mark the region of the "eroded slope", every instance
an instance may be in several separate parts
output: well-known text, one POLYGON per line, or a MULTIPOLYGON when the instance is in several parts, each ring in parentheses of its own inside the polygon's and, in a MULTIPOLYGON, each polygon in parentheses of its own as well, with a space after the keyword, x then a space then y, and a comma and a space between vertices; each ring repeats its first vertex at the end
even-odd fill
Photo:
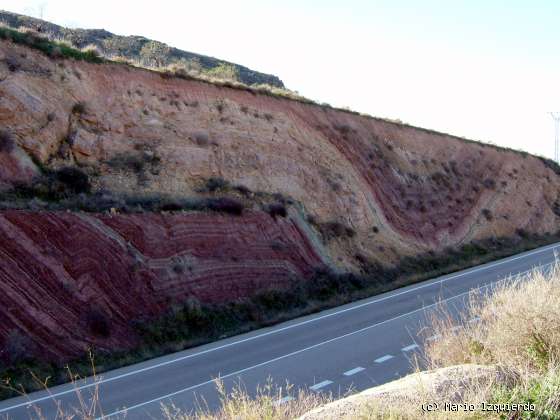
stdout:
POLYGON ((25 205, 34 212, 6 211, 0 215, 0 283, 2 304, 0 334, 5 339, 14 328, 23 330, 45 346, 55 334, 65 338, 51 352, 59 354, 76 354, 92 342, 115 348, 135 345, 127 321, 141 315, 157 315, 176 302, 192 297, 211 303, 243 297, 267 287, 279 287, 296 278, 306 280, 320 267, 361 272, 376 264, 391 266, 406 256, 417 256, 496 237, 521 238, 558 231, 558 175, 556 167, 539 158, 468 141, 443 134, 301 102, 179 78, 116 64, 94 64, 65 60, 53 60, 36 51, 6 41, 0 42, 0 126, 14 139, 15 147, 0 152, 0 187, 7 190, 28 185, 47 171, 62 167, 78 167, 88 175, 95 193, 142 196, 160 194, 170 197, 207 197, 233 186, 243 193, 248 209, 240 216, 193 212, 130 215, 117 213, 43 212, 50 204, 36 198, 25 205), (88 333, 86 308, 101 308, 116 325, 110 337, 100 338, 88 333), (259 197, 276 194, 289 204, 285 217, 264 212, 259 197), (210 178, 221 180, 217 189, 206 188, 210 178))

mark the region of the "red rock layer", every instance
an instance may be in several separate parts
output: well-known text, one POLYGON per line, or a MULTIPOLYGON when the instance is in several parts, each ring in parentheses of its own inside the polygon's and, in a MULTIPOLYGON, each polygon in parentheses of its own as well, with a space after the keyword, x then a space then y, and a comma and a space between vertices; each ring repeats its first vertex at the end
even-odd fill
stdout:
POLYGON ((250 211, 239 217, 230 217, 217 214, 133 215, 97 216, 73 213, 35 213, 19 211, 5 211, 0 214, 0 334, 3 342, 15 328, 32 337, 35 344, 51 355, 66 356, 81 354, 89 344, 110 348, 128 348, 136 342, 129 321, 145 316, 157 315, 169 307, 171 303, 196 298, 204 302, 220 302, 249 296, 259 290, 284 287, 291 278, 305 278, 323 264, 306 238, 291 220, 282 218, 274 219, 265 213, 250 211), (107 338, 96 337, 88 328, 88 318, 96 311, 105 314, 111 325, 111 335, 107 338))
POLYGON ((448 136, 439 133, 442 142, 447 141, 459 148, 451 160, 431 158, 426 155, 415 158, 411 156, 403 156, 403 150, 395 150, 403 139, 414 137, 425 144, 430 144, 422 136, 434 138, 434 134, 423 133, 411 128, 401 128, 394 124, 377 121, 358 120, 350 123, 333 123, 319 127, 322 132, 353 165, 359 172, 381 209, 387 223, 404 237, 430 243, 435 247, 439 243, 441 234, 453 235, 460 228, 463 221, 469 217, 479 202, 496 189, 495 175, 500 172, 508 156, 500 156, 481 147, 466 143, 461 145, 448 136))

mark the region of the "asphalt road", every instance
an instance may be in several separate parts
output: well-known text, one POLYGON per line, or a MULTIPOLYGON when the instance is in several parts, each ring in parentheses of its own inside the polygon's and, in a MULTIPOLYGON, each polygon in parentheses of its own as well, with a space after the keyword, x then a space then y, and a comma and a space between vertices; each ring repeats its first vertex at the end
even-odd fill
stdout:
MULTIPOLYGON (((96 414, 97 418, 162 419, 161 404, 189 409, 199 405, 215 408, 219 400, 213 379, 221 377, 227 389, 238 383, 252 393, 270 379, 277 385, 294 384, 291 395, 299 388, 307 388, 314 392, 326 392, 338 396, 345 394, 349 388, 360 390, 384 383, 409 373, 412 369, 414 354, 420 354, 425 340, 436 339, 424 327, 428 316, 443 302, 453 314, 461 311, 471 289, 485 289, 508 276, 551 264, 554 260, 554 249, 560 249, 559 243, 466 270, 413 285, 357 302, 259 330, 106 373, 95 381, 91 378, 74 385, 63 385, 27 396, 0 402, 0 418, 21 419, 35 418, 37 407, 46 419, 56 419, 57 406, 62 406, 67 413, 80 405, 78 395, 86 401, 96 389, 101 403, 96 414)), ((283 393, 279 403, 291 396, 283 393)))

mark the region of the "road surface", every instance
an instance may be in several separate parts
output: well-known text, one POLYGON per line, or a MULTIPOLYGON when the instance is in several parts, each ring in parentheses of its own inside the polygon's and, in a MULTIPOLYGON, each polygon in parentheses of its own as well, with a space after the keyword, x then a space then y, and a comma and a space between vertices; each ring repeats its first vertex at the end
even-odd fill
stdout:
MULTIPOLYGON (((219 401, 214 379, 220 376, 228 390, 235 384, 240 384, 252 393, 270 377, 275 384, 283 385, 287 382, 294 385, 294 390, 303 387, 315 392, 327 392, 339 397, 350 389, 360 390, 384 383, 409 373, 412 368, 413 355, 420 353, 425 340, 436 339, 424 328, 427 316, 442 302, 455 312, 462 308, 470 290, 484 289, 510 275, 527 271, 540 266, 548 267, 554 260, 554 250, 560 247, 560 242, 497 261, 409 286, 370 298, 277 325, 102 374, 95 383, 91 378, 77 384, 81 397, 87 400, 96 388, 99 394, 101 410, 95 415, 99 418, 123 418, 132 419, 161 418, 161 404, 188 409, 201 405, 215 408, 219 401)), ((63 385, 51 389, 49 394, 42 392, 0 402, 0 418, 25 419, 35 416, 35 407, 40 409, 46 419, 55 418, 57 402, 68 412, 79 405, 75 386, 63 385)), ((291 396, 283 394, 280 403, 291 396)))

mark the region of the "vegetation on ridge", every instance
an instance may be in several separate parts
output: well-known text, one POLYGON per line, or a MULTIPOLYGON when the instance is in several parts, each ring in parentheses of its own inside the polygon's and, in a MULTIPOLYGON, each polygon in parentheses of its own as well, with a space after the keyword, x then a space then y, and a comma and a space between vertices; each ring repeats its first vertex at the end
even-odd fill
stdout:
POLYGON ((16 43, 25 45, 29 47, 40 51, 53 59, 64 58, 72 58, 77 60, 81 60, 94 63, 101 63, 105 61, 94 49, 88 49, 83 51, 72 47, 66 43, 53 41, 33 31, 19 31, 5 27, 0 26, 0 40, 8 40, 16 43))
POLYGON ((214 58, 177 49, 160 42, 139 36, 124 36, 116 35, 104 30, 89 29, 76 29, 66 28, 43 20, 4 11, 0 11, 0 22, 4 22, 8 26, 15 29, 28 28, 47 36, 52 40, 59 40, 65 44, 75 46, 78 50, 87 48, 94 49, 107 58, 134 62, 139 66, 153 68, 162 68, 172 65, 180 65, 192 73, 201 74, 209 73, 210 76, 222 79, 232 78, 248 85, 265 84, 280 88, 284 88, 282 81, 275 76, 254 71, 238 64, 230 63, 214 58))

